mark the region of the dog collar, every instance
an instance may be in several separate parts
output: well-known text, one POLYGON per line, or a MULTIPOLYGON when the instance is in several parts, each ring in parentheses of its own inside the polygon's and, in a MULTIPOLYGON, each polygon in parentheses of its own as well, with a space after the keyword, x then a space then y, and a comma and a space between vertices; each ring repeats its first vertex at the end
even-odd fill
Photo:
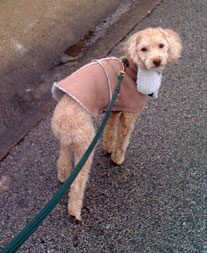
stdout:
POLYGON ((154 98, 157 98, 158 96, 159 89, 161 85, 162 73, 162 71, 157 71, 147 70, 140 67, 138 67, 137 74, 137 79, 136 83, 137 85, 137 89, 140 93, 151 96, 154 98))

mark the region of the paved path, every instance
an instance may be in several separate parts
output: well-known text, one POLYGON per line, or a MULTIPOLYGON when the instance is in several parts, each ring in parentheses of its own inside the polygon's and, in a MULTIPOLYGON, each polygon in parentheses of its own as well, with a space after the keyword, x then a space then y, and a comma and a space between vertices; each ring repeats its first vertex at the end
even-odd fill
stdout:
MULTIPOLYGON (((178 64, 168 68, 164 71, 163 84, 158 101, 150 100, 137 123, 127 154, 125 163, 121 166, 113 166, 109 158, 105 156, 100 142, 97 148, 89 182, 86 192, 83 211, 83 225, 76 225, 69 219, 66 211, 67 197, 65 196, 60 203, 41 226, 22 247, 19 252, 54 252, 58 253, 75 252, 150 252, 172 252, 207 253, 207 247, 207 148, 206 115, 207 101, 206 97, 207 87, 207 60, 206 42, 207 26, 207 6, 205 0, 164 0, 152 13, 136 26, 133 32, 151 26, 159 26, 173 28, 182 36, 184 49, 182 57, 178 64)), ((5 182, 4 188, 0 183, 1 190, 0 197, 0 247, 10 240, 39 210, 59 187, 56 177, 55 163, 58 155, 58 145, 55 141, 50 130, 50 122, 51 114, 48 114, 43 121, 26 136, 0 164, 1 181, 5 182)), ((117 55, 120 44, 110 52, 117 55)))

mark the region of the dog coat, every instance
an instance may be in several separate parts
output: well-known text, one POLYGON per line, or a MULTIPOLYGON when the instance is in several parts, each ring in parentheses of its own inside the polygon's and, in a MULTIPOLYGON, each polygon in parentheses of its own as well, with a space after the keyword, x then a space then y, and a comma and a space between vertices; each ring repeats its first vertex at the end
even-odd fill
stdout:
MULTIPOLYGON (((76 101, 93 116, 95 117, 101 112, 106 110, 117 84, 119 71, 122 69, 122 64, 120 59, 113 57, 105 58, 99 60, 95 60, 89 64, 85 65, 69 76, 62 80, 53 84, 52 91, 53 97, 59 101, 65 92, 67 94, 71 97, 76 101)), ((134 63, 130 62, 128 68, 126 68, 126 74, 123 79, 120 89, 120 91, 114 104, 113 111, 140 112, 143 108, 147 100, 147 95, 140 93, 137 89, 136 81, 137 75, 137 67, 134 63)))

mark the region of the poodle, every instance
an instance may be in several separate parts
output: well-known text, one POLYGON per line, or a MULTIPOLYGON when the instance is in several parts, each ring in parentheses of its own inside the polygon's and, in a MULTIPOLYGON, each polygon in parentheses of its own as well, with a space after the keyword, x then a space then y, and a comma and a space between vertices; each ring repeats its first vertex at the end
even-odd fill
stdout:
MULTIPOLYGON (((125 153, 129 143, 130 136, 134 128, 135 121, 140 112, 145 106, 148 96, 157 97, 159 88, 161 83, 162 70, 168 64, 176 62, 181 54, 182 47, 179 35, 170 29, 159 28, 149 28, 137 32, 130 37, 123 45, 124 58, 128 60, 128 66, 121 86, 120 91, 103 133, 103 138, 104 150, 111 154, 111 159, 115 164, 120 165, 125 161, 125 153)), ((106 110, 115 88, 117 81, 117 77, 122 67, 122 58, 109 57, 99 60, 95 60, 79 69, 71 75, 53 85, 52 90, 53 96, 59 101, 55 108, 51 123, 52 130, 56 138, 60 143, 60 153, 57 163, 58 180, 63 183, 70 174, 72 167, 71 158, 74 153, 75 164, 77 164, 90 144, 95 135, 95 130, 93 124, 93 117, 95 117, 101 112, 106 110)), ((94 150, 71 186, 69 194, 68 213, 78 221, 81 221, 81 212, 85 188, 88 179, 93 157, 94 150)))

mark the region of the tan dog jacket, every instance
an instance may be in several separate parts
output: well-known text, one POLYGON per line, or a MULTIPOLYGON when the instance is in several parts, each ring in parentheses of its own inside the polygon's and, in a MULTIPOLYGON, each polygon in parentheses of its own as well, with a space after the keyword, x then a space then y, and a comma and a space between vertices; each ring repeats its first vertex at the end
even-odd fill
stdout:
MULTIPOLYGON (((59 100, 65 92, 74 99, 93 116, 95 117, 101 112, 106 110, 109 103, 112 97, 112 95, 116 87, 119 73, 122 68, 121 60, 117 58, 113 57, 105 58, 100 60, 96 60, 84 66, 69 76, 62 80, 54 84, 52 88, 52 93, 55 99, 59 100)), ((130 61, 128 69, 126 67, 126 74, 123 79, 120 90, 119 94, 113 108, 113 111, 138 112, 142 110, 145 105, 147 99, 147 95, 142 94, 137 91, 136 84, 137 70, 137 66, 130 61)))

